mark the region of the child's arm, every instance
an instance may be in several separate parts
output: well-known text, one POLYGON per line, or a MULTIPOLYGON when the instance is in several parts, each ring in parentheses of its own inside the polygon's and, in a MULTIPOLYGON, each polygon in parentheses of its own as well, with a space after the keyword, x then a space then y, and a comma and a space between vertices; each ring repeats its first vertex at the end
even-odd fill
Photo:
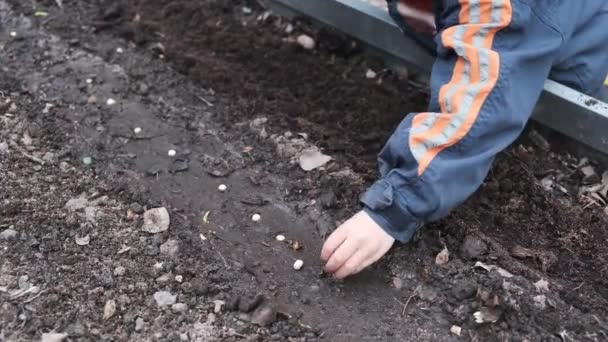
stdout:
POLYGON ((362 196, 363 212, 338 229, 325 243, 322 258, 328 260, 327 271, 342 277, 355 273, 374 262, 388 250, 394 239, 404 242, 409 241, 420 226, 443 217, 477 190, 486 175, 495 156, 517 138, 529 118, 551 68, 553 57, 562 42, 561 34, 542 20, 523 1, 491 0, 469 1, 446 1, 453 4, 446 8, 440 22, 443 27, 438 36, 438 55, 431 75, 431 97, 429 112, 411 114, 403 120, 379 155, 381 178, 362 196))

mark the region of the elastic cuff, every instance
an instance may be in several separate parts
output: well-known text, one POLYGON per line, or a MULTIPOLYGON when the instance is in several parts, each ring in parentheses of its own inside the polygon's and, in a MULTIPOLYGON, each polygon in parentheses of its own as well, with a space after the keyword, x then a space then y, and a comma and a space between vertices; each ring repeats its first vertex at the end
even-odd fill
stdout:
POLYGON ((381 179, 372 185, 362 196, 360 200, 363 206, 363 210, 379 225, 391 236, 402 243, 406 243, 410 241, 424 222, 415 218, 408 210, 405 203, 401 203, 399 196, 395 193, 394 188, 387 180, 381 179))

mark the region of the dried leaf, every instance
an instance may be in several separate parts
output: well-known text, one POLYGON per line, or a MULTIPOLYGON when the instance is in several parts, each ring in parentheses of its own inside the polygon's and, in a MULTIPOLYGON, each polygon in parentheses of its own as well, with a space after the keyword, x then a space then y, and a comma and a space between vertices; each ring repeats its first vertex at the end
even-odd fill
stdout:
POLYGON ((104 314, 103 316, 104 320, 107 320, 114 316, 114 315, 116 312, 116 304, 114 300, 108 300, 105 305, 104 308, 104 314))
POLYGON ((444 249, 436 255, 435 264, 441 266, 445 265, 448 263, 449 259, 449 252, 446 246, 444 249))
POLYGON ((511 254, 513 257, 520 258, 531 258, 536 256, 535 252, 531 250, 518 245, 514 246, 511 250, 511 254))
POLYGON ((501 268, 494 265, 488 265, 479 261, 475 263, 474 267, 484 268, 483 269, 489 272, 493 270, 495 270, 502 276, 506 278, 510 278, 513 277, 513 274, 501 268))
POLYGON ((130 208, 128 208, 127 211, 127 220, 131 221, 132 220, 134 219, 136 215, 134 211, 130 208))
POLYGON ((303 243, 297 240, 293 240, 291 244, 291 248, 296 251, 301 250, 303 247, 303 243))
POLYGON ((82 246, 89 245, 90 241, 90 237, 91 236, 87 235, 83 237, 76 237, 75 240, 77 245, 82 246))
POLYGON ((329 156, 328 156, 315 149, 305 150, 300 156, 299 159, 299 164, 301 168, 305 171, 311 171, 315 169, 319 168, 323 166, 333 159, 329 156))

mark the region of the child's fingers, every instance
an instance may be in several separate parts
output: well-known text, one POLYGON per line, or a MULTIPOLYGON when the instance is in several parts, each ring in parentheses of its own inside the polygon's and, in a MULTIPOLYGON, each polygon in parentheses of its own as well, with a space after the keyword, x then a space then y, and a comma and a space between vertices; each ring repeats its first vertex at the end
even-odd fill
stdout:
POLYGON ((356 252, 359 247, 358 243, 356 243, 354 239, 346 239, 331 256, 325 267, 325 271, 329 273, 333 273, 343 266, 356 252))
POLYGON ((351 275, 358 273, 368 264, 366 261, 369 257, 370 254, 362 250, 358 250, 334 273, 334 277, 338 279, 343 279, 351 275))
POLYGON ((322 250, 321 255, 321 259, 326 263, 339 246, 343 243, 347 236, 346 229, 341 226, 331 234, 324 244, 322 250))

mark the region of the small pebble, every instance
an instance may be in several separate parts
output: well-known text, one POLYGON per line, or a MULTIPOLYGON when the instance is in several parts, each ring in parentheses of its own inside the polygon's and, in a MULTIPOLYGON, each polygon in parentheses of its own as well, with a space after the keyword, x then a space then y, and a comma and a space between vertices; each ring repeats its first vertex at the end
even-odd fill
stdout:
POLYGON ((172 157, 176 155, 176 151, 172 149, 168 151, 168 156, 172 157))
POLYGON ((299 270, 303 267, 304 263, 303 260, 298 259, 298 260, 295 261, 293 266, 294 270, 299 270))
POLYGON ((11 37, 16 37, 17 35, 18 34, 14 31, 11 31, 10 34, 11 37))
POLYGON ((450 330, 452 334, 456 335, 457 336, 461 336, 462 330, 462 328, 458 326, 454 325, 453 325, 450 330))
POLYGON ((134 131, 135 134, 137 134, 141 133, 142 129, 141 127, 135 127, 133 131, 134 131))
POLYGON ((188 309, 188 308, 187 304, 183 303, 176 303, 171 306, 172 311, 176 313, 182 313, 187 311, 188 309))
POLYGON ((285 29, 285 31, 287 34, 291 34, 294 30, 294 26, 292 24, 288 24, 285 29))
POLYGON ((277 235, 276 238, 276 240, 281 242, 284 241, 285 241, 286 237, 283 235, 277 235))
POLYGON ((243 7, 242 10, 243 13, 246 14, 250 14, 252 13, 252 9, 248 7, 243 7))
POLYGON ((143 330, 144 326, 145 326, 145 322, 143 318, 139 317, 138 317, 135 322, 135 331, 139 332, 139 331, 143 330))
POLYGON ((123 48, 120 47, 116 49, 116 52, 120 54, 122 54, 124 52, 123 48))
POLYGON ((366 78, 371 79, 377 78, 376 77, 377 75, 378 74, 371 69, 368 69, 366 73, 366 78))
POLYGON ((252 221, 257 222, 261 220, 261 216, 258 214, 254 214, 252 217, 252 221))
POLYGON ((124 276, 126 273, 126 268, 122 266, 119 266, 115 268, 114 272, 113 272, 115 276, 124 276))
POLYGON ((183 281, 183 276, 181 275, 176 275, 175 278, 176 281, 180 283, 183 281))
POLYGON ((91 165, 92 163, 93 162, 91 157, 84 157, 82 160, 83 164, 87 166, 91 165))
POLYGON ((87 84, 92 84, 93 83, 93 79, 89 78, 87 78, 86 81, 87 84))
POLYGON ((311 50, 315 48, 315 40, 309 36, 303 34, 297 37, 297 43, 303 48, 307 50, 311 50))
POLYGON ((111 98, 109 98, 108 100, 107 98, 106 104, 109 106, 115 105, 116 104, 116 100, 115 100, 111 98))
POLYGON ((221 184, 218 186, 218 190, 221 192, 225 192, 227 190, 227 186, 225 184, 221 184))

